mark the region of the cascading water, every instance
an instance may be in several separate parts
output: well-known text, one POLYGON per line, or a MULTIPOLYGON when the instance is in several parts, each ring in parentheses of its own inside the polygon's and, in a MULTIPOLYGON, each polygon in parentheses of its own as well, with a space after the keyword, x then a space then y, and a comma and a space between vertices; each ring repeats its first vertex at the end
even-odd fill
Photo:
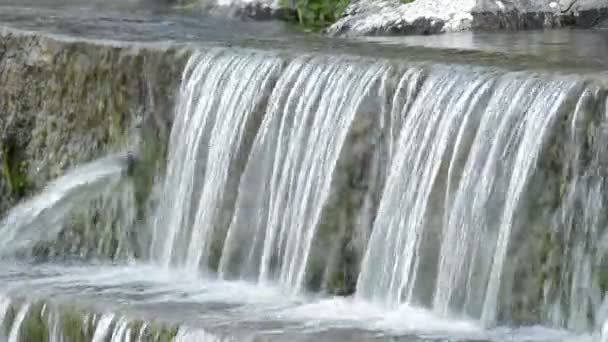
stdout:
MULTIPOLYGON (((494 324, 501 308, 499 293, 506 297, 515 274, 514 263, 507 265, 507 259, 517 257, 511 245, 519 242, 515 237, 527 233, 534 234, 525 216, 536 195, 532 182, 549 183, 537 176, 539 160, 554 147, 550 143, 563 121, 575 127, 578 121, 594 117, 604 124, 601 113, 606 95, 574 78, 562 77, 551 79, 533 78, 521 73, 494 74, 472 70, 466 73, 456 69, 435 68, 427 76, 413 103, 404 113, 400 136, 357 286, 357 297, 395 307, 405 303, 432 307, 441 314, 479 318, 486 324, 494 324)), ((567 322, 553 319, 554 325, 587 330, 588 313, 598 309, 602 296, 598 282, 605 245, 590 246, 590 239, 599 239, 605 224, 599 213, 604 202, 600 194, 604 177, 592 173, 600 170, 601 147, 588 147, 592 166, 581 172, 579 161, 572 165, 571 178, 559 191, 574 191, 586 209, 579 226, 584 232, 569 233, 571 239, 585 239, 574 246, 572 262, 580 264, 560 273, 562 286, 571 283, 570 304, 566 309, 567 322), (592 306, 588 295, 580 289, 595 291, 592 306)), ((563 222, 579 212, 563 207, 553 213, 559 222, 546 224, 546 234, 561 234, 561 225, 571 230, 574 224, 563 222)), ((566 133, 561 139, 570 138, 568 148, 583 149, 581 132, 566 133)), ((561 313, 561 308, 556 311, 549 305, 544 305, 541 319, 550 321, 549 316, 561 313)), ((556 291, 556 284, 545 278, 539 287, 556 291)), ((573 161, 581 159, 575 155, 573 161)))
POLYGON ((263 283, 277 279, 286 288, 298 291, 302 284, 311 244, 323 205, 328 195, 332 172, 360 102, 386 69, 382 63, 374 64, 359 73, 359 62, 339 59, 303 57, 290 62, 273 86, 272 79, 278 77, 281 66, 280 60, 256 54, 237 56, 221 49, 192 57, 186 69, 171 139, 171 149, 163 199, 155 221, 155 241, 152 252, 166 266, 172 262, 193 269, 214 263, 209 258, 219 259, 219 272, 224 277, 255 278, 263 283), (239 155, 248 122, 261 120, 255 110, 265 113, 249 154, 239 155), (234 212, 223 247, 215 244, 225 232, 221 232, 221 209, 234 207, 234 212), (223 200, 237 189, 230 190, 230 181, 238 185, 238 197, 235 204, 224 204, 223 200), (236 165, 238 156, 247 161, 241 176, 236 165), (254 239, 248 248, 242 248, 243 239, 254 239), (221 257, 214 255, 213 248, 220 249, 221 257))
POLYGON ((313 242, 333 186, 331 181, 352 124, 360 116, 362 101, 372 90, 380 95, 378 113, 385 139, 378 143, 386 154, 386 179, 357 283, 356 298, 394 309, 404 304, 429 307, 441 315, 471 317, 491 326, 498 321, 521 319, 505 298, 531 295, 525 291, 545 291, 538 300, 520 304, 540 313, 533 320, 582 331, 592 329, 586 312, 597 311, 603 299, 599 278, 606 247, 590 243, 604 238, 601 189, 604 179, 595 173, 602 166, 601 148, 580 141, 586 133, 564 128, 588 117, 603 123, 605 96, 598 87, 574 77, 532 77, 528 74, 464 67, 408 67, 399 72, 385 64, 330 57, 299 57, 283 68, 279 60, 254 53, 235 56, 223 49, 193 56, 186 69, 173 131, 164 195, 155 223, 155 242, 151 251, 166 265, 173 263, 198 270, 201 264, 218 270, 220 278, 254 280, 261 283, 275 283, 295 294, 304 288, 313 242), (531 272, 542 272, 535 284, 520 282, 515 277, 526 270, 522 258, 554 258, 549 241, 583 239, 570 253, 572 263, 554 273, 543 264, 531 272), (539 194, 553 201, 540 219, 532 219, 539 194), (564 176, 555 195, 542 193, 542 186, 556 187, 554 179, 564 176), (548 159, 547 154, 554 150, 573 164, 548 159), (591 167, 580 162, 582 149, 592 154, 591 167), (584 218, 574 217, 576 204, 588 207, 584 218), (585 226, 584 231, 570 232, 577 225, 585 226), (580 291, 581 286, 592 289, 592 295, 580 291), (525 244, 520 242, 528 231, 531 235, 525 244), (518 244, 532 246, 523 253, 518 244), (543 233, 536 228, 544 220, 543 233))
POLYGON ((106 314, 101 317, 98 322, 94 334, 92 338, 92 342, 101 342, 106 340, 107 336, 111 335, 110 331, 110 327, 114 319, 114 314, 106 314))
POLYGON ((25 303, 18 311, 13 324, 10 330, 8 338, 8 342, 18 342, 20 337, 20 332, 21 326, 26 317, 30 307, 30 303, 25 303))
MULTIPOLYGON (((66 174, 50 183, 40 194, 21 203, 11 210, 0 223, 0 254, 7 255, 20 249, 27 248, 38 242, 54 238, 60 231, 69 213, 99 197, 106 189, 112 189, 119 185, 128 169, 128 157, 124 155, 113 155, 92 162, 70 170, 66 174)), ((124 201, 112 206, 107 201, 103 203, 104 210, 114 207, 118 211, 117 205, 128 207, 124 201)))
POLYGON ((267 113, 255 141, 242 178, 234 216, 225 244, 220 265, 221 276, 255 277, 262 282, 278 281, 282 286, 298 292, 303 283, 311 246, 324 204, 329 196, 333 171, 352 122, 362 100, 387 69, 383 64, 372 64, 362 72, 358 72, 359 63, 346 61, 332 61, 325 58, 300 58, 291 62, 277 83, 269 102, 267 113), (244 246, 245 241, 251 241, 244 246))
MULTIPOLYGON (((90 341, 164 341, 167 335, 177 341, 220 341, 224 335, 282 339, 378 340, 377 332, 388 339, 394 334, 410 340, 530 340, 529 335, 511 337, 511 330, 491 329, 495 324, 542 325, 598 335, 606 315, 608 251, 606 175, 608 167, 607 94, 604 87, 579 76, 549 75, 462 66, 411 64, 343 56, 284 56, 247 50, 211 49, 194 53, 184 70, 169 143, 166 173, 152 202, 150 255, 153 265, 44 265, 24 270, 21 265, 3 265, 6 274, 0 274, 0 290, 20 296, 29 293, 109 303, 99 311, 78 323, 90 341), (185 323, 178 328, 160 330, 151 322, 134 324, 131 316, 141 314, 185 323), (354 298, 308 298, 306 291, 333 288, 354 298)), ((115 236, 113 226, 135 226, 133 189, 118 182, 125 166, 112 158, 57 180, 40 196, 14 209, 5 220, 6 244, 17 248, 48 237, 40 232, 41 220, 53 223, 49 235, 57 234, 63 216, 91 193, 103 188, 108 196, 84 214, 91 216, 104 209, 111 219, 103 226, 118 250, 128 234, 115 236), (127 205, 127 214, 113 209, 127 205), (126 196, 112 197, 120 189, 126 196)), ((40 309, 33 301, 17 306, 0 296, 0 320, 10 327, 5 336, 17 342, 22 325, 41 320, 58 342, 67 332, 59 309, 40 309)), ((563 340, 568 333, 542 330, 538 341, 563 340)), ((110 243, 99 239, 94 246, 103 256, 110 243)), ((85 232, 100 228, 99 222, 85 227, 85 232)))
POLYGON ((236 55, 223 50, 214 50, 208 53, 193 56, 186 68, 174 125, 171 136, 168 168, 162 202, 156 216, 154 240, 151 251, 164 265, 175 264, 197 270, 201 262, 206 266, 215 232, 219 223, 227 184, 230 180, 230 170, 239 155, 239 150, 249 122, 280 66, 280 60, 275 58, 265 58, 256 54, 236 55))

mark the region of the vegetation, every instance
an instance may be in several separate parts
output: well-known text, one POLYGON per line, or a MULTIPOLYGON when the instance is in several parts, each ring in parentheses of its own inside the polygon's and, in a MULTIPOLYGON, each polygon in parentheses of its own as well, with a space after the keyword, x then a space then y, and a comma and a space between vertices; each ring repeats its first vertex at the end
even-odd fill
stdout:
MULTIPOLYGON (((287 20, 296 22, 300 25, 308 29, 315 30, 320 30, 336 22, 344 12, 351 0, 282 0, 282 8, 293 8, 296 10, 287 16, 287 20)), ((399 0, 402 4, 410 3, 416 0, 399 0)))
POLYGON ((283 0, 283 8, 290 8, 293 3, 296 12, 286 18, 289 20, 295 21, 306 28, 318 30, 328 26, 335 22, 341 15, 351 0, 283 0))
POLYGON ((22 197, 26 192, 28 185, 26 173, 27 169, 27 163, 24 161, 19 159, 16 153, 17 148, 15 147, 13 143, 8 143, 5 141, 1 149, 2 151, 2 168, 1 166, 2 176, 7 184, 11 195, 17 198, 22 197))

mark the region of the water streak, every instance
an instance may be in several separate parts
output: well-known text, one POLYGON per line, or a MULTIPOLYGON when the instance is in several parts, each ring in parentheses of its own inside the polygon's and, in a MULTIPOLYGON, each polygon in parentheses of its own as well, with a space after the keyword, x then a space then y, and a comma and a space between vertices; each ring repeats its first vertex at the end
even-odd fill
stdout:
POLYGON ((105 340, 110 334, 110 328, 115 316, 112 314, 104 314, 97 323, 95 331, 91 342, 101 342, 105 340))
POLYGON ((185 70, 176 113, 177 118, 172 130, 168 166, 162 201, 155 222, 155 237, 152 250, 163 265, 175 264, 197 270, 201 262, 205 268, 221 211, 231 168, 235 162, 248 124, 271 81, 280 66, 280 59, 252 54, 237 55, 221 50, 194 55, 185 70))
POLYGON ((130 333, 128 327, 128 325, 129 321, 123 317, 121 317, 116 323, 111 336, 111 342, 130 342, 130 333))
POLYGON ((14 207, 0 223, 0 253, 8 254, 22 248, 28 247, 37 242, 54 238, 62 227, 62 223, 71 211, 98 196, 99 191, 118 183, 127 169, 127 157, 123 155, 112 155, 75 168, 71 170, 45 187, 41 193, 14 207))
POLYGON ((520 73, 493 73, 486 70, 435 67, 427 76, 403 118, 399 140, 391 164, 389 174, 357 285, 357 297, 395 308, 405 303, 430 306, 443 315, 463 315, 480 319, 487 324, 495 324, 501 305, 499 294, 513 279, 512 265, 505 272, 505 264, 515 236, 519 236, 523 225, 520 217, 530 202, 531 190, 530 182, 537 173, 539 159, 561 120, 572 115, 572 99, 578 99, 584 86, 575 79, 564 77, 552 79, 533 78, 520 73))
POLYGON ((29 311, 30 307, 30 303, 24 303, 20 308, 15 317, 14 321, 11 326, 9 335, 8 342, 19 342, 19 338, 20 334, 21 326, 27 315, 29 311))
POLYGON ((370 89, 387 69, 382 63, 367 65, 354 61, 323 58, 297 58, 291 62, 280 78, 269 101, 267 113, 255 139, 241 182, 234 216, 226 240, 220 264, 220 274, 225 277, 255 278, 260 282, 276 281, 283 287, 297 293, 302 288, 311 246, 323 207, 329 195, 333 171, 351 125, 361 103, 370 89))

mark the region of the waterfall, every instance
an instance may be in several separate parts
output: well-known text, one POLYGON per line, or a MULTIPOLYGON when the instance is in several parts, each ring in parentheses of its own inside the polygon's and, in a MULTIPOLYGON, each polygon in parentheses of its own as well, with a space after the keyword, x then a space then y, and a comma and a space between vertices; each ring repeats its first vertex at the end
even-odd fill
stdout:
POLYGON ((92 339, 92 342, 99 342, 106 341, 109 336, 111 336, 111 326, 114 320, 115 316, 114 314, 105 314, 100 317, 97 323, 92 339))
POLYGON ((168 169, 154 225, 154 241, 151 252, 164 266, 175 265, 193 270, 218 268, 222 277, 254 279, 261 282, 276 281, 295 292, 299 291, 303 281, 311 246, 324 204, 328 196, 334 168, 361 102, 387 69, 383 63, 363 64, 354 59, 319 57, 303 57, 292 60, 283 70, 281 60, 254 53, 239 55, 223 49, 193 55, 185 70, 171 135, 168 169))
POLYGON ((27 315, 30 307, 30 303, 24 303, 21 307, 17 313, 13 324, 12 324, 8 338, 8 342, 19 342, 20 332, 21 326, 27 315))
MULTIPOLYGON (((606 95, 599 92, 597 86, 588 85, 574 77, 540 78, 521 73, 495 73, 483 70, 435 67, 430 71, 409 107, 403 113, 399 137, 357 285, 357 297, 394 308, 404 304, 429 306, 442 315, 466 316, 480 319, 489 326, 495 323, 505 305, 499 298, 509 298, 514 283, 525 281, 515 277, 521 262, 517 245, 527 233, 528 244, 537 241, 530 216, 545 214, 533 209, 539 195, 547 197, 543 190, 561 192, 565 199, 551 198, 546 207, 555 206, 543 223, 550 240, 570 229, 570 241, 584 239, 578 244, 574 244, 570 261, 561 271, 561 282, 554 282, 545 274, 535 290, 558 291, 555 287, 571 285, 568 301, 545 292, 544 297, 558 306, 569 301, 570 307, 553 310, 549 304, 542 305, 542 320, 551 321, 549 315, 567 311, 568 322, 554 320, 554 324, 580 330, 589 329, 583 315, 596 309, 602 297, 597 278, 605 246, 595 251, 590 239, 599 239, 605 222, 600 213, 605 202, 600 195, 605 179, 597 173, 604 158, 602 143, 589 144, 579 128, 561 131, 564 125, 576 126, 578 121, 600 118, 606 95), (576 165, 566 165, 565 161, 553 160, 556 170, 546 170, 539 167, 557 149, 576 165), (555 208, 557 202, 569 206, 569 196, 577 196, 579 211, 568 207, 555 208), (584 171, 580 169, 580 151, 583 147, 589 155, 584 171), (556 188, 549 179, 563 177, 563 172, 570 173, 556 188), (592 296, 596 303, 589 303, 589 293, 581 293, 586 288, 595 292, 592 296), (567 220, 581 220, 576 226, 567 220), (573 156, 567 151, 578 150, 573 156)), ((528 251, 531 259, 541 257, 528 251)))
POLYGON ((129 321, 126 319, 121 317, 116 323, 116 325, 110 339, 111 342, 116 342, 129 341, 130 334, 130 330, 128 329, 128 325, 129 321))
POLYGON ((352 277, 356 299, 396 310, 404 305, 431 308, 436 314, 476 319, 489 326, 505 321, 546 324, 581 331, 599 329, 605 284, 601 270, 608 265, 608 236, 605 230, 606 176, 608 148, 606 93, 602 87, 577 76, 536 74, 466 66, 400 64, 349 57, 301 56, 289 59, 257 52, 214 49, 194 54, 185 68, 170 139, 167 171, 154 220, 151 254, 161 265, 183 267, 191 271, 279 286, 291 295, 332 280, 333 272, 343 272, 339 281, 352 277))
POLYGON ((284 287, 298 292, 302 286, 312 243, 324 204, 329 194, 333 171, 351 125, 362 100, 387 68, 381 64, 373 64, 360 71, 360 64, 355 62, 329 60, 325 58, 297 58, 290 63, 279 80, 269 101, 267 113, 254 142, 242 179, 233 220, 228 233, 220 265, 220 274, 225 277, 233 275, 243 278, 254 278, 261 282, 276 281, 284 287))
POLYGON ((173 116, 165 171, 153 186, 150 202, 138 203, 136 184, 124 180, 128 166, 123 155, 113 155, 71 170, 30 199, 13 208, 0 224, 0 252, 18 252, 58 238, 63 241, 48 255, 75 255, 81 259, 120 255, 149 257, 153 265, 143 265, 136 259, 126 268, 98 264, 72 268, 63 263, 37 264, 6 262, 1 286, 15 299, 0 297, 0 317, 10 341, 27 339, 24 328, 39 323, 52 342, 70 335, 69 322, 91 341, 197 340, 216 341, 255 333, 271 335, 265 327, 284 329, 281 338, 309 334, 298 329, 316 318, 317 310, 327 310, 327 336, 370 336, 378 331, 412 334, 447 330, 450 339, 457 329, 502 342, 512 330, 495 325, 523 326, 540 325, 542 338, 580 333, 594 339, 604 331, 608 314, 608 93, 606 86, 582 76, 512 71, 497 68, 422 63, 343 56, 277 54, 258 51, 213 48, 193 53, 184 70, 173 116), (66 311, 51 300, 38 303, 22 297, 38 290, 61 301, 69 296, 99 300, 105 314, 66 311), (201 321, 185 319, 181 326, 137 320, 129 316, 158 309, 158 318, 173 322, 186 317, 171 310, 181 304, 201 312, 201 321), (149 222, 137 222, 148 208, 149 222), (69 237, 69 225, 79 228, 69 237), (306 292, 320 292, 312 300, 306 292))
MULTIPOLYGON (((36 242, 52 240, 61 230, 70 214, 80 209, 87 210, 93 210, 96 208, 86 207, 94 200, 101 197, 102 206, 108 215, 113 215, 117 211, 134 211, 134 203, 127 203, 132 192, 127 184, 117 198, 113 196, 117 187, 122 185, 121 183, 128 168, 128 158, 123 153, 102 158, 72 169, 46 186, 41 193, 15 206, 0 222, 0 250, 2 255, 8 255, 22 249, 32 247, 36 242), (108 195, 100 197, 100 193, 108 195)), ((131 223, 134 214, 130 213, 126 218, 123 226, 131 223)))
POLYGON ((281 64, 279 59, 269 58, 254 54, 239 55, 222 50, 215 50, 193 56, 186 67, 170 140, 168 167, 162 199, 154 224, 155 230, 152 252, 161 263, 167 266, 171 264, 198 270, 200 263, 207 265, 215 232, 220 221, 219 215, 223 205, 227 184, 231 179, 231 168, 236 168, 241 145, 257 109, 281 64))

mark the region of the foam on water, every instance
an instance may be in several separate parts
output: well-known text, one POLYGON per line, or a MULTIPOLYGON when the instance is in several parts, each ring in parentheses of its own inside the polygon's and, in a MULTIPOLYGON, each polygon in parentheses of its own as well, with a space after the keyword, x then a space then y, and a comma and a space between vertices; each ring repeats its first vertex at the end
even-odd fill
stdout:
MULTIPOLYGON (((111 312, 147 317, 152 313, 154 318, 184 323, 178 334, 178 341, 222 341, 221 336, 238 336, 273 335, 279 329, 284 336, 297 336, 313 334, 322 340, 333 340, 332 332, 347 331, 360 331, 362 340, 367 340, 366 335, 388 340, 395 336, 409 336, 434 341, 448 339, 456 341, 551 341, 593 342, 593 335, 575 335, 570 332, 540 327, 486 330, 475 321, 441 317, 429 310, 404 305, 394 310, 350 298, 302 297, 287 299, 279 288, 266 288, 247 282, 229 282, 198 277, 149 265, 102 266, 74 265, 31 265, 1 264, 10 274, 0 277, 0 292, 16 296, 34 293, 43 298, 52 298, 60 302, 78 300, 81 304, 101 308, 107 312, 97 321, 93 341, 102 341, 110 337, 112 341, 123 341, 132 333, 127 333, 128 321, 125 317, 111 312)), ((20 307, 19 312, 26 316, 28 308, 20 307)), ((142 327, 137 335, 142 335, 146 328, 142 327)))

